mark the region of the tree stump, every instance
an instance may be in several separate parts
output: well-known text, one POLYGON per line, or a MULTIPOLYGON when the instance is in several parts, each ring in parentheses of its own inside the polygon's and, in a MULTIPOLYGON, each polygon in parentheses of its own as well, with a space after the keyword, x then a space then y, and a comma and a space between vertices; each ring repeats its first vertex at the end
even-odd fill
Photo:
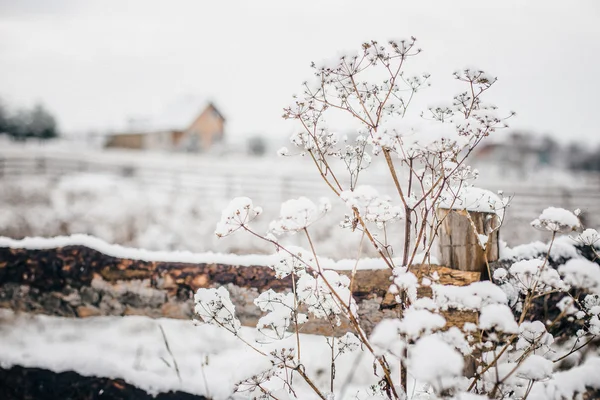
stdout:
POLYGON ((459 270, 477 272, 481 273, 482 279, 489 279, 487 263, 498 260, 499 256, 499 231, 500 221, 498 215, 493 212, 477 212, 439 208, 436 212, 437 218, 442 222, 439 232, 440 263, 459 270))

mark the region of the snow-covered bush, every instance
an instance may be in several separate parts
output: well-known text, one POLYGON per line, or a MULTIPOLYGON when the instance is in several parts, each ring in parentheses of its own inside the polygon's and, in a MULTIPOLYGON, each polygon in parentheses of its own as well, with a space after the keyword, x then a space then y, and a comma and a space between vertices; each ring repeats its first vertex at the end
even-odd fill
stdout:
MULTIPOLYGON (((564 209, 548 208, 531 225, 552 235, 548 250, 541 258, 517 261, 507 269, 495 269, 491 280, 460 287, 437 284, 439 276, 409 269, 416 261, 427 263, 445 214, 436 212, 438 207, 493 212, 501 219, 508 200, 500 194, 494 197, 471 188, 478 173, 465 164, 469 155, 482 140, 504 126, 511 113, 503 114, 482 99, 497 79, 478 69, 464 69, 453 74, 464 90, 449 100, 421 111, 409 108, 414 98, 429 86, 429 74, 411 76, 405 71, 420 52, 413 38, 385 43, 367 42, 357 54, 341 56, 332 63, 313 65, 315 80, 304 83, 302 92, 284 112, 284 118, 297 122, 298 132, 290 139, 296 150, 280 149, 279 154, 288 158, 296 154, 307 157, 330 190, 335 201, 321 201, 320 207, 305 197, 283 203, 280 215, 263 234, 254 227, 253 220, 262 212, 247 198, 236 198, 225 211, 215 233, 222 238, 242 231, 271 244, 280 257, 272 267, 277 277, 291 277, 290 293, 264 292, 255 302, 265 314, 258 322, 259 342, 295 338, 295 346, 284 345, 278 350, 266 352, 249 338, 243 336, 231 302, 223 289, 199 289, 196 299, 198 314, 203 321, 221 326, 271 361, 271 368, 241 383, 239 389, 258 399, 312 398, 331 399, 343 397, 344 383, 335 381, 336 358, 342 352, 361 351, 373 361, 373 385, 352 395, 359 399, 480 399, 569 398, 588 387, 600 387, 600 383, 590 378, 598 359, 570 360, 581 376, 580 385, 564 385, 568 372, 556 372, 599 333, 599 266, 589 261, 573 260, 554 270, 547 262, 557 235, 581 228, 578 216, 564 209), (310 234, 314 224, 334 206, 345 207, 346 214, 339 228, 353 233, 356 238, 356 260, 361 256, 364 245, 371 245, 394 274, 390 289, 398 305, 398 319, 383 320, 369 336, 363 329, 351 289, 356 271, 349 278, 321 267, 317 243, 310 234), (353 332, 325 338, 331 349, 328 386, 321 383, 304 368, 300 333, 305 322, 311 319, 322 319, 334 329, 345 321, 353 332), (556 321, 541 321, 530 318, 536 300, 559 291, 569 297, 556 321), (361 172, 378 162, 386 166, 395 197, 382 196, 361 179, 361 172), (565 317, 583 321, 576 339, 566 344, 555 342, 549 328, 565 317), (443 314, 452 308, 477 315, 475 321, 451 328, 443 314), (325 117, 339 125, 346 119, 358 129, 355 141, 341 136, 326 126, 325 117), (306 236, 307 249, 284 246, 280 240, 289 235, 306 236), (430 285, 432 296, 417 298, 417 288, 430 285), (391 228, 401 223, 405 231, 401 238, 390 235, 391 228)), ((593 247, 599 237, 588 229, 578 237, 582 244, 593 247)), ((478 232, 483 247, 487 242, 486 232, 478 232)))

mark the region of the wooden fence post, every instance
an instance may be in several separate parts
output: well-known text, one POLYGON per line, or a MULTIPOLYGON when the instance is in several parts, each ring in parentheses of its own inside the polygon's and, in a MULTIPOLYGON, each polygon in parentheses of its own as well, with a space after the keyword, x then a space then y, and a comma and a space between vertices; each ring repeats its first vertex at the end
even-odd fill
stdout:
POLYGON ((487 263, 498 260, 499 256, 499 232, 498 228, 500 223, 498 215, 493 212, 477 212, 461 210, 454 210, 439 208, 436 212, 438 219, 443 221, 440 227, 439 236, 440 261, 442 265, 463 271, 480 272, 483 279, 489 278, 488 274, 487 263), (485 246, 485 251, 481 244, 483 242, 485 246))

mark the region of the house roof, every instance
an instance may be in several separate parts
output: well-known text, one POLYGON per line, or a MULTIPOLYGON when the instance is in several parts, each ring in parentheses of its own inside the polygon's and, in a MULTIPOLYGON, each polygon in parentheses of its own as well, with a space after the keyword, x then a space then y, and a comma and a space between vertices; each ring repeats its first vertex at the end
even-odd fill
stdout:
POLYGON ((226 121, 226 119, 224 116, 215 104, 211 101, 210 101, 207 106, 207 108, 212 108, 219 116, 223 121, 226 121))
POLYGON ((135 117, 130 119, 114 129, 113 132, 117 132, 123 134, 128 134, 158 132, 184 130, 188 128, 202 112, 208 108, 212 108, 224 121, 225 119, 218 107, 211 101, 192 95, 188 95, 180 97, 169 103, 161 110, 149 115, 135 117))

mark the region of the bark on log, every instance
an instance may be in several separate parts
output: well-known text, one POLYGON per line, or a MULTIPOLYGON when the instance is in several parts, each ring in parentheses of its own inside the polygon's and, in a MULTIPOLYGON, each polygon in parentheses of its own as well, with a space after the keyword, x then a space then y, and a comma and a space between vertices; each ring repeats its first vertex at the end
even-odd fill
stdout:
POLYGON ((443 220, 439 231, 440 263, 462 271, 480 272, 483 279, 489 279, 486 262, 492 262, 499 259, 499 218, 495 213, 477 212, 471 212, 460 210, 440 209, 436 211, 438 220, 443 220), (481 245, 480 235, 487 236, 484 251, 481 245))

